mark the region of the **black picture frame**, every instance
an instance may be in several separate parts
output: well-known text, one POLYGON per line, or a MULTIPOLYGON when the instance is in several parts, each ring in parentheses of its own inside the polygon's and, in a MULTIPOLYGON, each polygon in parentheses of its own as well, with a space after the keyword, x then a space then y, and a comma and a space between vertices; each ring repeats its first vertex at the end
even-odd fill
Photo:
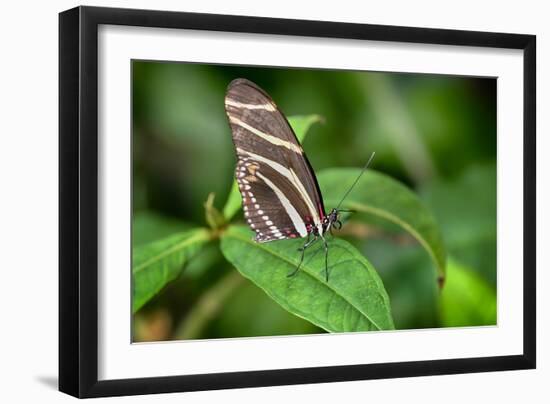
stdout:
POLYGON ((536 148, 536 36, 528 35, 312 21, 144 10, 79 7, 59 13, 59 273, 59 390, 77 397, 95 397, 313 383, 479 372, 536 368, 536 219, 535 214, 536 148), (523 50, 524 71, 523 118, 524 163, 523 304, 523 354, 519 355, 341 366, 190 375, 99 381, 98 376, 98 97, 98 28, 100 24, 201 30, 400 42, 516 49, 523 50))

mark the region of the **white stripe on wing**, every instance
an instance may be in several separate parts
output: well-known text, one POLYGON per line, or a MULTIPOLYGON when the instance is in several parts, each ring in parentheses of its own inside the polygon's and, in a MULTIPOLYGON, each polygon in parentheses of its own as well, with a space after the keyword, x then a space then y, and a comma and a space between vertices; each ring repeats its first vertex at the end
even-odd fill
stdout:
POLYGON ((252 110, 258 110, 258 109, 267 111, 272 112, 276 111, 276 107, 273 105, 269 103, 261 104, 252 104, 242 103, 228 98, 225 99, 225 104, 236 108, 242 108, 252 110))
POLYGON ((245 154, 258 161, 266 164, 289 180, 293 186, 294 186, 302 197, 308 208, 315 224, 322 229, 322 226, 319 226, 321 222, 317 211, 306 190, 294 171, 285 167, 278 163, 265 157, 247 151, 237 147, 237 153, 245 154))
POLYGON ((273 144, 278 146, 282 146, 297 153, 301 155, 303 152, 300 146, 263 132, 251 126, 237 118, 229 114, 228 115, 230 122, 243 128, 267 141, 273 144))
POLYGON ((294 207, 281 190, 272 182, 264 176, 259 172, 255 174, 266 183, 265 184, 271 188, 279 199, 285 210, 292 222, 296 230, 297 230, 301 237, 305 237, 308 233, 304 222, 294 207))

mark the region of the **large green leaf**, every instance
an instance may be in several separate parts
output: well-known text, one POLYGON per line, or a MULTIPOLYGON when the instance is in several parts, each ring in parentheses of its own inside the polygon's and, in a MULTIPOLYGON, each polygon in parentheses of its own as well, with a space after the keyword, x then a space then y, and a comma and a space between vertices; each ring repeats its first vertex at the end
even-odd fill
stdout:
POLYGON ((496 325, 497 313, 497 303, 496 292, 484 279, 471 269, 451 259, 448 266, 448 286, 442 291, 440 301, 442 325, 455 327, 462 326, 496 325))
POLYGON ((461 263, 483 276, 494 287, 496 283, 497 192, 496 169, 496 164, 485 164, 468 167, 462 175, 452 180, 438 180, 422 187, 419 193, 436 218, 444 236, 449 255, 454 257, 461 263))
POLYGON ((132 239, 133 247, 151 242, 168 236, 177 232, 181 232, 191 228, 191 225, 175 218, 165 216, 152 211, 143 210, 134 213, 132 224, 132 239))
POLYGON ((202 248, 201 247, 211 238, 208 230, 201 228, 179 233, 157 241, 134 248, 132 258, 133 291, 132 308, 134 313, 156 294, 170 281, 176 278, 180 273, 185 263, 202 248))
MULTIPOLYGON (((342 207, 365 213, 370 217, 387 220, 407 231, 418 240, 431 257, 437 269, 440 281, 443 282, 445 278, 446 254, 444 243, 438 226, 432 214, 423 204, 416 194, 405 186, 386 175, 371 170, 367 170, 342 204, 342 207)), ((360 173, 359 169, 348 168, 324 170, 317 176, 323 193, 325 205, 327 209, 337 206, 341 198, 360 173)))
POLYGON ((270 243, 257 243, 252 240, 253 233, 244 227, 231 226, 222 236, 221 248, 224 255, 241 273, 265 291, 271 298, 288 311, 330 332, 344 332, 394 329, 388 297, 381 280, 373 267, 354 247, 344 240, 334 238, 329 240, 329 282, 325 281, 325 262, 322 242, 318 242, 308 249, 300 271, 293 277, 286 276, 298 266, 300 254, 296 249, 303 244, 303 240, 287 240, 270 243))
POLYGON ((309 130, 313 124, 317 123, 321 123, 325 120, 322 116, 315 114, 309 115, 302 115, 292 116, 288 117, 288 121, 293 129, 296 136, 300 143, 304 143, 303 142, 309 130))
MULTIPOLYGON (((310 127, 317 122, 322 122, 324 118, 313 113, 312 115, 296 116, 289 117, 288 120, 296 135, 299 141, 302 143, 310 127)), ((234 180, 226 203, 223 209, 223 214, 228 222, 242 206, 241 197, 236 181, 234 180)))

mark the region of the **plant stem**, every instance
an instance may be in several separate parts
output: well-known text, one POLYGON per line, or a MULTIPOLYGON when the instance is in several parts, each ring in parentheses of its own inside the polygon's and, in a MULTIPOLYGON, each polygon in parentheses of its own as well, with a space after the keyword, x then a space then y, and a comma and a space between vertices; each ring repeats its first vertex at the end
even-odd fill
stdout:
POLYGON ((222 308, 225 301, 231 296, 234 291, 244 283, 244 279, 236 270, 232 270, 231 272, 220 279, 217 283, 204 293, 193 308, 179 326, 174 335, 174 339, 181 340, 193 339, 198 337, 208 322, 216 316, 222 308))

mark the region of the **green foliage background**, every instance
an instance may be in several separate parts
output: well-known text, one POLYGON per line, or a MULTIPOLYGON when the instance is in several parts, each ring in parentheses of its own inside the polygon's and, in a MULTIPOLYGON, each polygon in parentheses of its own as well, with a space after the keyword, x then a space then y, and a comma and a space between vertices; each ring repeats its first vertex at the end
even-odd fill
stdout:
MULTIPOLYGON (((320 333, 328 329, 289 312, 288 307, 236 270, 220 249, 220 241, 197 229, 206 227, 205 204, 211 192, 217 197, 210 201, 211 212, 221 211, 232 186, 235 158, 223 103, 226 85, 234 78, 243 77, 255 82, 267 91, 287 116, 317 114, 324 120, 311 126, 303 145, 316 172, 330 183, 331 169, 362 166, 373 151, 377 154, 371 168, 407 186, 435 218, 446 248, 446 282, 442 289, 437 288, 434 260, 410 234, 365 212, 350 216, 338 238, 350 242, 378 272, 391 303, 391 317, 396 329, 496 324, 496 79, 426 75, 243 67, 133 61, 133 227, 134 267, 147 264, 152 252, 178 247, 178 254, 170 256, 172 271, 164 271, 161 278, 134 277, 134 290, 145 286, 144 301, 134 302, 134 342, 197 338, 213 338, 320 333)), ((365 189, 371 196, 390 197, 383 189, 365 189)), ((227 257, 234 246, 222 238, 222 246, 227 257)), ((333 197, 329 190, 325 194, 326 208, 330 210, 333 197)), ((232 221, 243 222, 240 211, 232 221)))

